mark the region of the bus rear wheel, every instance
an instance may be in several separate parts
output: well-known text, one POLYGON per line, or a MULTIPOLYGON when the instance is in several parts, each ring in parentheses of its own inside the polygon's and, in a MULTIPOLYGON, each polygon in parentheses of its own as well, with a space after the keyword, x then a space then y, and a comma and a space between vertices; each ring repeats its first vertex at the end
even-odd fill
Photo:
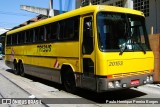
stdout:
POLYGON ((25 76, 23 64, 22 62, 19 62, 19 66, 18 66, 19 68, 19 72, 22 77, 25 76))
POLYGON ((62 72, 62 83, 64 86, 67 92, 71 93, 75 93, 76 91, 76 86, 74 74, 71 68, 67 68, 66 70, 62 72))
POLYGON ((15 59, 13 63, 14 67, 14 74, 18 75, 19 74, 18 65, 16 60, 15 59))

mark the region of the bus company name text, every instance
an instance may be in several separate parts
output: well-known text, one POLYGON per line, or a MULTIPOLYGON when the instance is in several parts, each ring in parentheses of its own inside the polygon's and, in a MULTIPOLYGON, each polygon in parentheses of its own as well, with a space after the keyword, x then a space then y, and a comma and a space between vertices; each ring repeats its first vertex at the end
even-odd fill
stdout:
POLYGON ((37 45, 37 52, 51 52, 52 48, 52 45, 37 45))

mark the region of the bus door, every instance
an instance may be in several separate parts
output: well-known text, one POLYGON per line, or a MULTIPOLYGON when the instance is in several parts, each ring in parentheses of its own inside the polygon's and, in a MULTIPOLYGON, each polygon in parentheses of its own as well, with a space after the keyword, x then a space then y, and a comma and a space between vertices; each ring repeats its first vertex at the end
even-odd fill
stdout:
POLYGON ((82 17, 81 22, 82 22, 81 29, 82 27, 81 33, 82 37, 81 35, 81 58, 80 58, 82 66, 81 67, 81 71, 83 72, 82 74, 81 83, 82 87, 89 89, 96 90, 96 81, 94 73, 95 75, 95 59, 94 42, 93 21, 93 16, 91 15, 87 16, 82 17))

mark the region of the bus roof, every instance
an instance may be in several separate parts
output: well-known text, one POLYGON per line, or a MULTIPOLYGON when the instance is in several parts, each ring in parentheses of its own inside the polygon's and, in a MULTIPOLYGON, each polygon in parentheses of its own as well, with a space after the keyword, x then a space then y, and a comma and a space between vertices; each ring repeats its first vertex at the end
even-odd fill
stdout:
POLYGON ((143 12, 142 12, 135 10, 127 8, 113 6, 103 5, 92 5, 88 6, 82 7, 72 11, 68 12, 55 16, 53 16, 53 17, 42 20, 28 25, 15 29, 8 32, 7 31, 7 35, 13 34, 18 32, 33 28, 47 24, 61 20, 76 16, 87 14, 96 12, 101 11, 116 12, 122 13, 126 13, 138 15, 145 17, 144 16, 143 12))

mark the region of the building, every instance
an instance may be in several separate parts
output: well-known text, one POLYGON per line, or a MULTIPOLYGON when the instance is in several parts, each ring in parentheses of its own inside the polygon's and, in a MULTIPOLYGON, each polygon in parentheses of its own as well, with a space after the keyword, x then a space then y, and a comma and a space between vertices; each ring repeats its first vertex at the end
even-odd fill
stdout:
POLYGON ((5 38, 6 32, 10 29, 0 28, 0 60, 2 57, 1 53, 2 54, 4 54, 4 50, 5 42, 5 38))
POLYGON ((8 31, 8 29, 2 28, 0 28, 0 35, 8 31))
MULTIPOLYGON (((50 18, 48 16, 40 14, 39 16, 38 14, 38 16, 27 21, 19 25, 18 25, 11 29, 11 30, 14 29, 25 26, 32 23, 45 19, 50 18)), ((54 10, 54 16, 59 15, 60 14, 59 10, 54 10)), ((65 13, 65 11, 62 12, 65 13)))
POLYGON ((151 28, 152 30, 153 28, 153 33, 160 33, 160 0, 80 0, 76 0, 76 8, 78 8, 82 6, 82 7, 90 4, 88 3, 91 1, 91 4, 95 5, 97 4, 110 5, 123 7, 139 10, 144 12, 146 19, 146 24, 148 33, 151 34, 152 32, 151 28))

